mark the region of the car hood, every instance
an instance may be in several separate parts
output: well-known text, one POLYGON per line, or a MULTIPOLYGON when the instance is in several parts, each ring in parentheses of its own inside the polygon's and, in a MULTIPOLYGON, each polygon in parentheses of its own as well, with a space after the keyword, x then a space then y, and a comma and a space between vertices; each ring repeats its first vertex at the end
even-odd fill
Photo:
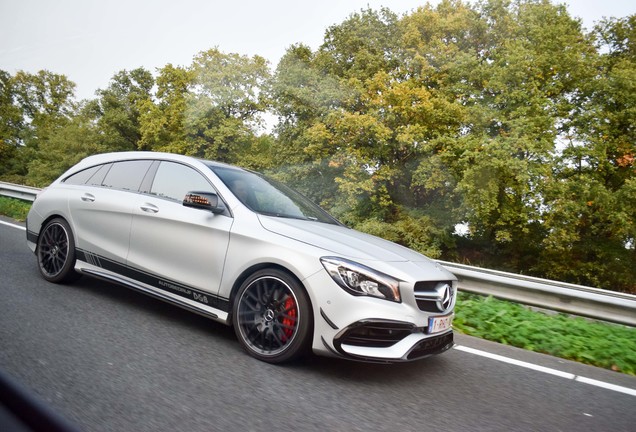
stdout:
POLYGON ((310 221, 265 216, 259 215, 260 222, 265 229, 276 234, 325 250, 325 255, 331 255, 351 259, 402 280, 457 280, 454 275, 435 262, 423 255, 407 248, 377 237, 370 235, 342 226, 310 221))
POLYGON ((407 248, 383 239, 342 226, 311 221, 273 217, 259 215, 262 226, 267 230, 322 249, 339 256, 367 261, 400 262, 432 262, 427 257, 407 248))

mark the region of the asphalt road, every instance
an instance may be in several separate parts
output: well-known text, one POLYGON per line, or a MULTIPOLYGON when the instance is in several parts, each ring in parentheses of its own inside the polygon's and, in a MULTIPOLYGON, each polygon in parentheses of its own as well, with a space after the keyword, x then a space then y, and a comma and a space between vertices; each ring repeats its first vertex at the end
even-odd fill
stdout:
POLYGON ((455 340, 461 348, 414 363, 387 365, 364 364, 313 356, 291 365, 275 366, 254 360, 243 352, 230 328, 124 288, 84 277, 73 285, 52 285, 39 276, 34 255, 26 248, 24 230, 0 223, 0 368, 68 420, 87 431, 268 431, 612 431, 636 431, 636 378, 476 339, 459 336, 455 340), (587 378, 619 387, 611 389, 467 352, 466 347, 587 378))

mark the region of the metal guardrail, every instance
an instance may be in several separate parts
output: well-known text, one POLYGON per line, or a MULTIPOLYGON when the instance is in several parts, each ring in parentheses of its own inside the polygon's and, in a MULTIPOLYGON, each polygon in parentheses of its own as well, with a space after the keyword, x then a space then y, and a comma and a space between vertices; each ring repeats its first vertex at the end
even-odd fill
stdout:
POLYGON ((499 298, 536 307, 632 326, 636 326, 636 295, 629 294, 555 281, 442 261, 437 262, 457 276, 459 280, 458 286, 460 290, 499 298))
POLYGON ((3 182, 0 182, 0 195, 19 199, 32 202, 34 201, 36 196, 40 189, 32 187, 3 182))
MULTIPOLYGON (((636 327, 636 296, 628 294, 526 276, 442 261, 437 262, 456 275, 459 280, 459 289, 464 291, 487 295, 545 309, 563 312, 636 327)), ((33 202, 40 189, 8 183, 0 182, 0 195, 7 196, 33 202)))

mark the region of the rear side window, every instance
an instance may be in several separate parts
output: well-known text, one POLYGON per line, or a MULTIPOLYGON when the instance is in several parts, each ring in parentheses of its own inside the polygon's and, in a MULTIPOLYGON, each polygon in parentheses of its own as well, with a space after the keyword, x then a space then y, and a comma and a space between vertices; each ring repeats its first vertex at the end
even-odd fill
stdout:
POLYGON ((111 188, 133 191, 138 191, 145 175, 152 163, 152 160, 135 160, 133 161, 125 161, 113 163, 111 168, 106 175, 102 183, 103 186, 111 188))

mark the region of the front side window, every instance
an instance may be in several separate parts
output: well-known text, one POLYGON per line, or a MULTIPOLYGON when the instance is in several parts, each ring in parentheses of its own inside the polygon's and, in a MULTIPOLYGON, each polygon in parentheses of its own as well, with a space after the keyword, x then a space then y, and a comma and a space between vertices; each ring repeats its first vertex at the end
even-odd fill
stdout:
POLYGON ((150 193, 159 197, 165 198, 180 202, 184 199, 186 194, 191 191, 215 193, 214 189, 206 179, 200 173, 193 169, 184 165, 178 163, 162 161, 158 168, 151 188, 150 193))

